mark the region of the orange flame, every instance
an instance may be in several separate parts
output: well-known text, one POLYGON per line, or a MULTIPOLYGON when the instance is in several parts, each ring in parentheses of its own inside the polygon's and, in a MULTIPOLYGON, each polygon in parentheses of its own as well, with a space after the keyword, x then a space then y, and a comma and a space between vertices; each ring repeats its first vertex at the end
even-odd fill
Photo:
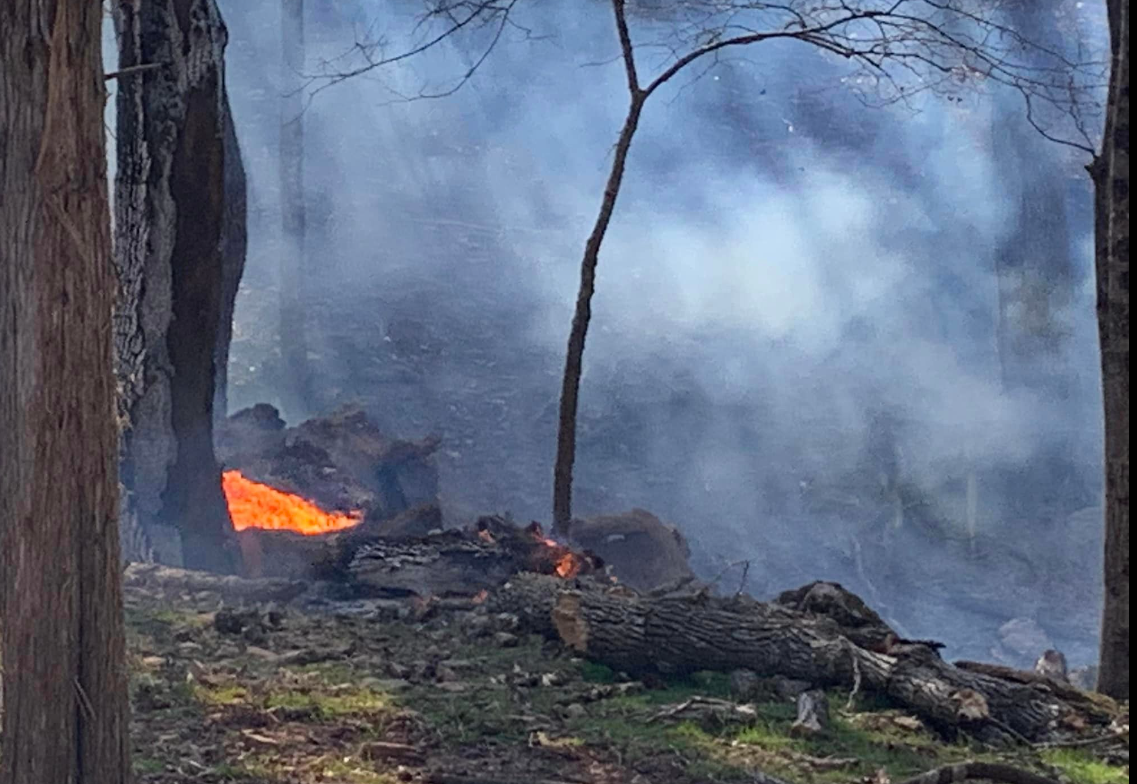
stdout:
POLYGON ((570 552, 566 554, 558 560, 555 569, 556 573, 562 578, 568 579, 576 576, 581 570, 582 564, 579 558, 570 552))
MULTIPOLYGON (((583 568, 583 560, 578 556, 569 550, 557 560, 554 569, 556 574, 562 578, 568 579, 577 576, 583 568)), ((542 542, 548 547, 556 549, 563 549, 561 545, 553 539, 547 538, 542 538, 542 542)))
POLYGON ((362 521, 363 513, 357 510, 346 514, 325 512, 313 503, 297 496, 248 479, 235 469, 223 472, 222 483, 234 529, 240 531, 249 528, 288 530, 307 535, 317 535, 355 526, 362 521))

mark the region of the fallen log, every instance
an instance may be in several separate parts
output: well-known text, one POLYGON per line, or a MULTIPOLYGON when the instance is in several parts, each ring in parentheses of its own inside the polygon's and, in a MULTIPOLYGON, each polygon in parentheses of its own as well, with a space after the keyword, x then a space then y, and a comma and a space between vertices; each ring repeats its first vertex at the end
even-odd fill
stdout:
POLYGON ((171 567, 150 563, 132 563, 126 567, 123 579, 125 588, 151 591, 201 593, 215 593, 225 598, 250 602, 287 602, 303 594, 309 587, 309 582, 284 579, 250 579, 171 567))
POLYGON ((898 784, 949 784, 962 781, 980 779, 1007 784, 1059 784, 1057 780, 1039 775, 1026 770, 1002 763, 968 762, 943 767, 906 779, 898 784))
POLYGON ((1044 684, 1022 683, 961 669, 942 660, 932 646, 908 645, 886 654, 868 650, 853 643, 840 623, 830 616, 819 616, 777 604, 710 597, 704 593, 682 596, 651 597, 590 580, 559 581, 527 573, 514 578, 495 595, 492 610, 515 613, 523 627, 561 641, 581 655, 630 674, 675 674, 706 670, 729 672, 743 667, 764 676, 781 675, 810 681, 814 686, 854 686, 883 695, 924 719, 926 723, 949 736, 962 731, 991 743, 1038 742, 1054 738, 1062 728, 1109 724, 1110 711, 1093 703, 1067 701, 1044 684))
POLYGON ((309 536, 291 531, 250 528, 236 533, 249 577, 326 581, 341 586, 345 593, 371 597, 438 596, 470 596, 499 587, 516 573, 531 572, 568 577, 596 572, 604 564, 592 554, 577 552, 546 537, 537 524, 522 528, 500 517, 484 516, 471 528, 441 530, 441 515, 437 506, 424 505, 387 521, 368 521, 343 531, 309 536))

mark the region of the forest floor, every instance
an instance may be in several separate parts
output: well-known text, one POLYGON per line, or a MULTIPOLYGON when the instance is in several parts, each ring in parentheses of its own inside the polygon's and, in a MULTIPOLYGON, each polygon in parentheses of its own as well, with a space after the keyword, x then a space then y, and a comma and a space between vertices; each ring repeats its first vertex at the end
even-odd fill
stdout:
POLYGON ((134 764, 139 784, 258 782, 265 784, 397 784, 701 784, 762 781, 759 772, 791 782, 892 782, 950 763, 973 759, 999 759, 1062 780, 1087 784, 1128 783, 1128 767, 1102 761, 1094 747, 991 751, 936 739, 915 719, 870 700, 847 706, 848 694, 830 694, 835 724, 826 734, 806 739, 790 736, 795 704, 774 698, 753 704, 753 714, 741 722, 719 724, 667 718, 667 708, 699 696, 729 699, 728 679, 708 672, 683 680, 651 684, 625 683, 617 673, 576 658, 554 644, 510 630, 509 620, 483 611, 422 613, 409 604, 401 617, 302 612, 292 607, 224 606, 217 594, 127 589, 126 604, 133 709, 134 764))

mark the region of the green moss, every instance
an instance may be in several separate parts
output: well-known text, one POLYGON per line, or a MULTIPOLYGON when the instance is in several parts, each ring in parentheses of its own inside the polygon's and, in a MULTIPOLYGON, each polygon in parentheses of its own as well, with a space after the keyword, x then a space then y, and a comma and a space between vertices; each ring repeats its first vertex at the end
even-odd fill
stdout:
POLYGON ((192 695, 197 701, 205 704, 218 706, 243 704, 248 701, 249 695, 245 687, 237 685, 229 685, 212 687, 199 684, 192 687, 192 695))
POLYGON ((1085 750, 1071 749, 1049 749, 1042 752, 1041 757, 1044 762, 1057 768, 1076 784, 1128 784, 1129 776, 1125 769, 1113 767, 1093 758, 1085 750))
POLYGON ((579 667, 580 675, 586 682, 604 684, 609 684, 617 682, 618 678, 616 672, 606 665, 600 664, 585 660, 580 663, 579 667))
POLYGON ((140 774, 161 773, 165 767, 165 763, 158 759, 151 758, 134 755, 132 758, 132 764, 134 772, 140 774))
POLYGON ((330 694, 314 691, 309 692, 293 691, 274 692, 269 695, 266 701, 266 708, 280 707, 297 709, 302 708, 314 708, 325 718, 352 715, 363 715, 384 712, 391 708, 390 698, 385 694, 369 689, 361 689, 352 691, 330 694))

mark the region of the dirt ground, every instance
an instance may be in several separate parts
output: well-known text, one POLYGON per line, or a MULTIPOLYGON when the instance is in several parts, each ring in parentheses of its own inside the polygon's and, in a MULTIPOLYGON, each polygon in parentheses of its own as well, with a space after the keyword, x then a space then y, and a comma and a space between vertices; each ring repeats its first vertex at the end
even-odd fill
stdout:
MULTIPOLYGON (((134 764, 139 784, 258 782, 265 784, 396 784, 701 784, 762 781, 761 773, 791 782, 892 782, 951 762, 996 758, 994 751, 934 738, 914 719, 884 705, 829 694, 835 720, 830 731, 808 738, 790 736, 795 704, 769 690, 738 711, 729 702, 731 691, 726 675, 706 673, 675 682, 641 683, 572 656, 555 644, 517 632, 514 618, 490 614, 483 606, 472 611, 441 610, 422 603, 329 603, 323 612, 262 604, 233 606, 211 592, 189 593, 127 588, 126 607, 132 676, 134 764)), ((1066 781, 1102 784, 1128 782, 1128 737, 1118 743, 998 753, 1019 765, 1066 781)))

